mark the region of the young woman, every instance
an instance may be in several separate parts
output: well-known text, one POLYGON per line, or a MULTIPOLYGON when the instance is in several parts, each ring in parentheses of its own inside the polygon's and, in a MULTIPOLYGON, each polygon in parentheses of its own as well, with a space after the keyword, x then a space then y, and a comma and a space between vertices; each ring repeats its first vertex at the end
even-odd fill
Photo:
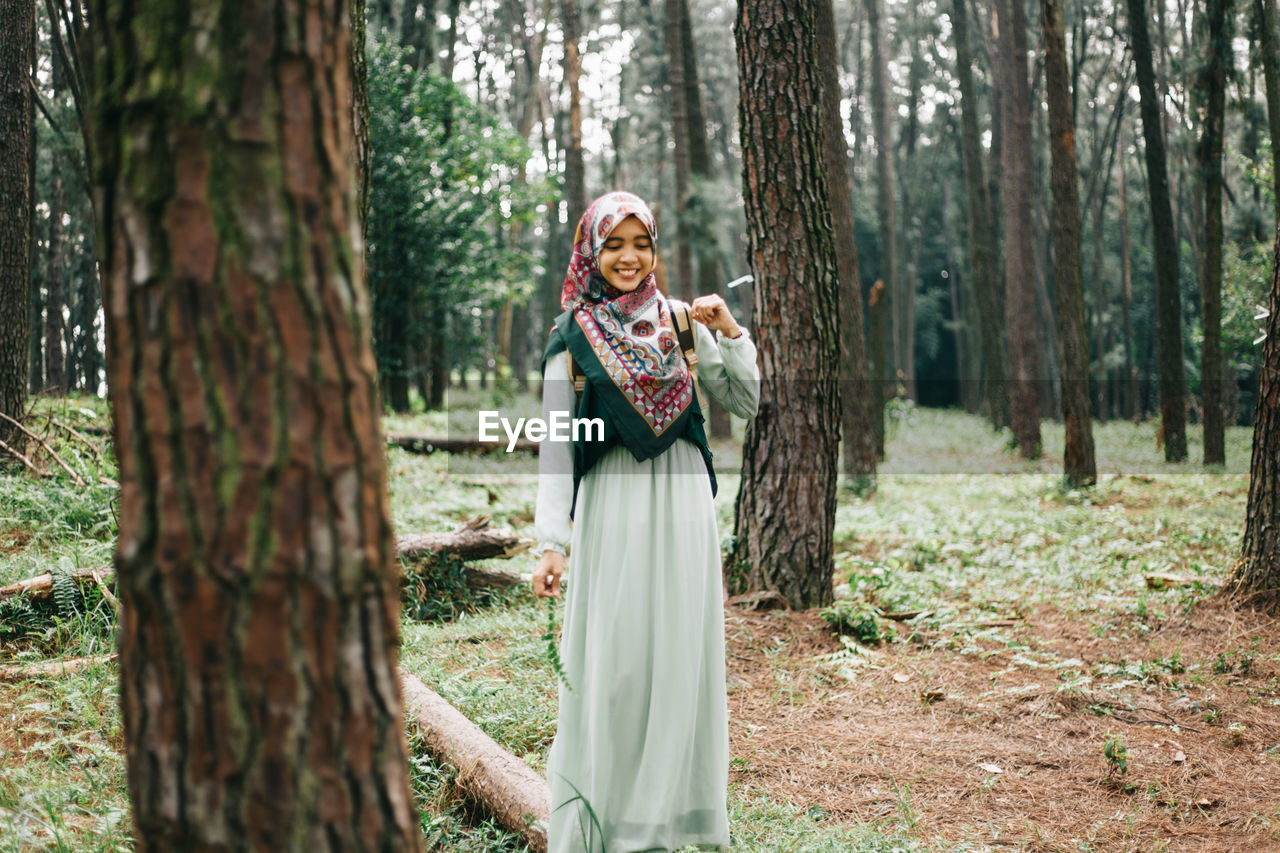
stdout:
MULTIPOLYGON (((541 556, 532 581, 538 596, 558 595, 567 552, 573 561, 560 652, 568 686, 560 686, 558 731, 547 760, 552 812, 549 835, 550 853, 672 851, 687 845, 726 850, 730 842, 725 801, 729 758, 719 537, 713 501, 715 482, 692 377, 678 341, 671 307, 655 285, 656 225, 650 209, 635 195, 615 191, 596 200, 582 216, 562 294, 562 308, 544 358, 544 420, 555 410, 604 421, 604 439, 542 444, 535 525, 541 556), (569 355, 586 376, 580 395, 570 380, 569 355)), ((689 308, 696 328, 699 384, 726 409, 744 418, 756 415, 759 379, 754 345, 718 295, 699 296, 689 308)))

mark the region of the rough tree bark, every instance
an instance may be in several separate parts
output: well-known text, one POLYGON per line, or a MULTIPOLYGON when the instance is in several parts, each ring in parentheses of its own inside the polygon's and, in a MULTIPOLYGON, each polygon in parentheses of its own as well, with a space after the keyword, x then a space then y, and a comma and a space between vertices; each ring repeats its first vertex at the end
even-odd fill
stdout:
POLYGON ((229 4, 220 0, 165 4, 163 14, 139 15, 115 0, 92 0, 87 43, 94 67, 117 70, 94 81, 90 99, 95 151, 94 181, 108 333, 108 371, 121 485, 115 564, 123 612, 119 638, 121 700, 135 836, 141 850, 271 849, 420 849, 395 665, 399 602, 362 260, 353 151, 349 0, 229 4), (235 29, 218 24, 237 15, 235 29))
POLYGON ((823 161, 823 76, 815 63, 819 0, 739 0, 735 32, 740 85, 739 122, 742 143, 744 195, 754 294, 755 331, 762 373, 759 415, 749 423, 744 444, 741 485, 736 506, 736 540, 729 577, 735 592, 773 590, 798 608, 832 601, 833 543, 839 428, 838 267, 832 232, 828 184, 823 161))
POLYGON ((1145 0, 1127 0, 1131 44, 1140 92, 1140 102, 1153 230, 1153 246, 1156 276, 1156 303, 1161 425, 1166 461, 1177 462, 1185 460, 1187 453, 1185 400, 1186 386, 1182 352, 1181 311, 1179 291, 1177 238, 1170 199, 1161 104, 1157 94, 1145 0))
POLYGON ((1089 384, 1089 351, 1086 337, 1080 248, 1081 226, 1070 81, 1068 73, 1062 0, 1041 0, 1045 49, 1046 92, 1049 111, 1053 213, 1053 258, 1062 385, 1061 398, 1065 429, 1064 470, 1066 481, 1073 487, 1092 485, 1097 479, 1090 411, 1089 384))
POLYGON ((1261 359, 1250 468, 1250 482, 1241 555, 1223 591, 1243 604, 1260 604, 1272 609, 1280 607, 1280 229, 1278 229, 1273 258, 1267 327, 1261 359))
MULTIPOLYGON (((29 159, 32 151, 32 105, 29 80, 32 71, 35 12, 33 0, 0 0, 0 21, 6 22, 0 33, 0 200, 0 299, 0 413, 19 420, 24 413, 27 396, 29 329, 30 245, 32 237, 31 207, 32 185, 29 159)), ((0 421, 0 440, 11 446, 22 447, 20 433, 10 424, 0 421)))
POLYGON ((1199 278, 1203 337, 1201 353, 1201 400, 1203 415, 1203 465, 1225 464, 1223 388, 1223 361, 1221 347, 1222 282, 1223 276, 1223 156, 1226 86, 1227 74, 1233 62, 1228 22, 1227 0, 1209 0, 1204 11, 1204 59, 1200 74, 1200 86, 1205 98, 1204 122, 1197 150, 1197 157, 1203 189, 1204 209, 1204 241, 1199 278))
POLYGON ((999 52, 1003 95, 1002 110, 1003 131, 1001 188, 1004 201, 1004 274, 1006 290, 1005 315, 1009 338, 1011 426, 1022 458, 1037 459, 1041 452, 1039 391, 1039 368, 1034 281, 1035 269, 1033 236, 1030 89, 1027 67, 1026 20, 1021 0, 998 0, 999 52))
POLYGON ((876 461, 875 437, 872 422, 874 411, 868 379, 860 284, 848 149, 840 110, 839 57, 836 41, 834 11, 831 0, 817 0, 817 59, 823 79, 823 162, 827 177, 839 276, 840 334, 840 396, 844 472, 848 487, 859 493, 869 493, 875 489, 876 461))
POLYGON ((991 220, 978 119, 978 105, 972 70, 973 58, 968 39, 967 0, 953 0, 952 28, 956 46, 956 67, 961 96, 961 144, 967 200, 971 268, 980 309, 984 395, 989 417, 995 427, 1011 425, 1006 371, 1003 312, 998 293, 999 281, 996 269, 996 239, 991 220))

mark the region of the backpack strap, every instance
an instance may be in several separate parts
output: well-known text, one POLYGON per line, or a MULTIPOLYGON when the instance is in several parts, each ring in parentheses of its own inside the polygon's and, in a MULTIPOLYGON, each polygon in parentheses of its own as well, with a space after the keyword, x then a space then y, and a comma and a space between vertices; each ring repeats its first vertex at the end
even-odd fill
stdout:
POLYGON ((707 403, 697 376, 698 357, 697 352, 697 337, 689 305, 685 303, 675 304, 668 300, 668 307, 672 315, 679 345, 690 371, 700 409, 705 416, 707 412, 707 403))
POLYGON ((575 393, 575 401, 580 400, 583 391, 585 386, 586 378, 585 372, 582 368, 573 358, 571 354, 566 347, 566 353, 570 378, 572 380, 575 393))

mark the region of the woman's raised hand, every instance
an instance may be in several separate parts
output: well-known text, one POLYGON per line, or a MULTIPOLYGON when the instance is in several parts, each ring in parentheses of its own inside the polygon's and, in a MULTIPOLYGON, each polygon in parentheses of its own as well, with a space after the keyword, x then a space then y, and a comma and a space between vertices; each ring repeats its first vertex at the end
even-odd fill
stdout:
POLYGON ((535 594, 539 597, 557 597, 560 592, 560 581, 564 570, 565 556, 556 551, 546 549, 539 560, 532 576, 532 583, 535 594))
POLYGON ((714 331, 720 331, 725 338, 735 338, 740 336, 741 330, 729 310, 727 305, 722 297, 716 294, 710 294, 695 298, 691 306, 691 314, 694 320, 702 323, 714 331))

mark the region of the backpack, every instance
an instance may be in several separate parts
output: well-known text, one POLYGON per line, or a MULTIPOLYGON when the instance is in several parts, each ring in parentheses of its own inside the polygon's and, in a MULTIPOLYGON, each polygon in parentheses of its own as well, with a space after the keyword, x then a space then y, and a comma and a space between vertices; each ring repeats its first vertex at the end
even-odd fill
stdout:
MULTIPOLYGON (((688 305, 683 303, 678 307, 668 300, 667 305, 672 317, 679 345, 692 377, 696 395, 701 411, 705 414, 707 410, 704 395, 697 378, 697 366, 698 362, 696 332, 688 305)), ((575 401, 580 401, 582 392, 585 386, 586 376, 580 365, 575 362, 571 354, 566 349, 569 373, 574 385, 575 401)))

